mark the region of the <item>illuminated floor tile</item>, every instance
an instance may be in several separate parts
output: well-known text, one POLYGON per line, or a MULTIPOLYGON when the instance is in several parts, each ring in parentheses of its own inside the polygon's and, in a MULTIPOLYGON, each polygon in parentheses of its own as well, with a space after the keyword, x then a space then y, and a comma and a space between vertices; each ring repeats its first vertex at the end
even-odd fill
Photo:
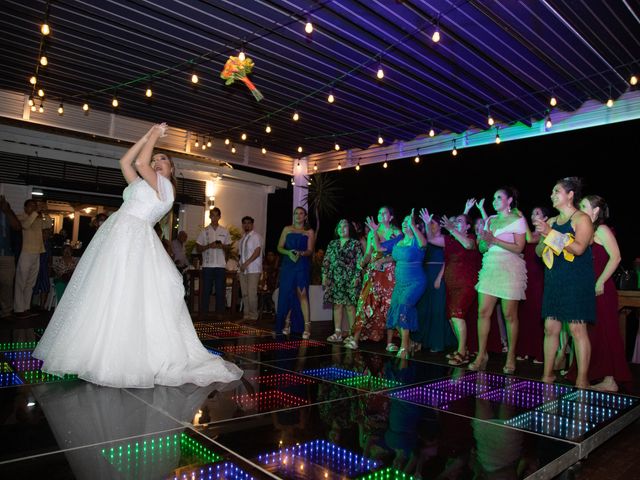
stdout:
POLYGON ((539 407, 537 410, 551 414, 566 417, 575 420, 584 421, 592 423, 598 423, 603 422, 618 414, 619 410, 567 400, 563 399, 547 403, 539 407))
POLYGON ((595 427, 595 423, 577 420, 558 415, 554 415, 540 411, 530 411, 506 421, 505 425, 511 426, 568 440, 576 440, 595 427))
MULTIPOLYGON (((148 478, 153 471, 156 475, 154 464, 161 464, 187 466, 193 471, 198 471, 192 467, 198 465, 212 464, 221 460, 221 456, 208 449, 184 433, 168 434, 115 445, 101 450, 102 456, 121 474, 128 478, 148 478)), ((182 478, 179 469, 168 477, 170 478, 182 478)))
POLYGON ((1 354, 4 359, 8 361, 16 361, 37 360, 32 355, 32 350, 16 350, 18 351, 4 352, 1 354))
POLYGON ((336 367, 327 367, 325 368, 310 369, 301 371, 302 374, 321 379, 325 380, 334 381, 354 377, 361 376, 363 373, 336 367))
POLYGON ((317 380, 312 379, 299 375, 287 373, 279 374, 264 375, 248 378, 246 379, 248 380, 265 386, 282 388, 297 385, 305 385, 317 383, 317 380))
POLYGON ((12 372, 6 373, 0 373, 0 387, 6 387, 11 386, 22 385, 23 382, 16 373, 12 372))
POLYGON ((212 465, 205 465, 194 469, 182 470, 177 474, 167 478, 174 480, 209 480, 213 479, 228 480, 254 480, 254 477, 250 475, 233 463, 227 462, 220 462, 212 465))
POLYGON ((640 399, 623 395, 617 394, 593 391, 594 390, 578 390, 563 397, 563 400, 568 400, 574 402, 584 403, 590 405, 604 407, 612 409, 623 409, 640 404, 640 399))
POLYGON ((210 347, 205 347, 207 351, 208 351, 212 354, 218 356, 222 356, 223 354, 223 353, 217 350, 210 347))
POLYGON ((395 391, 389 394, 390 397, 396 398, 428 406, 446 409, 449 402, 459 399, 466 395, 459 392, 448 392, 435 389, 422 385, 421 386, 411 387, 395 391))
POLYGON ((250 345, 236 345, 219 347, 219 350, 224 352, 237 354, 242 353, 255 353, 282 350, 291 350, 298 349, 302 347, 323 347, 327 344, 311 340, 303 340, 299 341, 290 341, 254 344, 250 345))
POLYGON ((19 350, 31 349, 35 349, 37 342, 35 341, 31 341, 29 342, 10 342, 0 343, 0 352, 19 350))
POLYGON ((10 364, 14 371, 20 372, 27 371, 35 371, 40 369, 43 363, 42 361, 34 358, 23 360, 11 360, 10 364))
POLYGON ((270 453, 259 455, 257 460, 264 468, 278 475, 297 478, 341 478, 358 476, 378 468, 379 464, 374 460, 369 459, 324 440, 317 440, 284 448, 270 453))
POLYGON ((275 390, 270 390, 251 394, 237 395, 231 398, 237 402, 239 406, 245 410, 250 410, 259 413, 285 408, 297 407, 309 404, 308 400, 287 393, 275 390))
POLYGON ((403 383, 398 381, 366 375, 362 375, 339 380, 337 380, 337 383, 356 388, 374 391, 397 387, 403 385, 403 383))
POLYGON ((480 385, 487 388, 500 388, 510 386, 522 381, 518 378, 484 372, 466 372, 464 375, 457 379, 451 379, 456 381, 475 383, 476 385, 480 385))
POLYGON ((27 371, 19 372, 19 376, 23 379, 23 383, 32 384, 37 384, 53 382, 77 380, 77 375, 65 375, 61 377, 43 372, 38 370, 33 371, 27 371))
POLYGON ((390 467, 387 468, 383 469, 358 478, 357 480, 412 480, 415 478, 410 475, 390 467))

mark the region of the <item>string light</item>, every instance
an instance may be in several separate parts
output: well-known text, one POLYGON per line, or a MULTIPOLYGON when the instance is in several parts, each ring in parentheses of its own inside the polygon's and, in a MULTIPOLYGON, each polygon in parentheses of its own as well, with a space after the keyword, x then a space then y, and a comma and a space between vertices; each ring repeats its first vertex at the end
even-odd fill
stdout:
POLYGON ((51 33, 51 30, 49 26, 46 21, 41 25, 41 26, 40 30, 42 34, 42 35, 47 36, 51 33))
POLYGON ((238 59, 242 62, 245 61, 246 57, 244 50, 242 47, 238 55, 238 59))
POLYGON ((488 114, 487 115, 487 122, 489 126, 493 126, 495 122, 493 118, 489 109, 489 107, 487 107, 488 114))
POLYGON ((28 102, 28 104, 30 107, 34 105, 34 101, 33 96, 30 96, 28 102))
POLYGON ((376 76, 379 79, 383 79, 385 74, 383 69, 381 60, 380 60, 377 71, 376 76))
POLYGON ((334 146, 334 149, 337 151, 341 150, 340 149, 340 145, 336 142, 334 146))
POLYGON ((308 35, 312 34, 314 28, 310 17, 307 17, 307 20, 305 26, 305 31, 308 35))
POLYGON ((267 153, 267 149, 264 147, 262 147, 261 152, 263 155, 267 153))
POLYGON ((383 168, 387 169, 386 168, 388 167, 388 164, 386 160, 383 164, 383 168))
POLYGON ((207 145, 208 148, 211 148, 212 146, 212 140, 209 138, 206 145, 207 145))
POLYGON ((452 155, 457 157, 458 153, 456 146, 456 142, 454 139, 453 144, 452 155))
POLYGON ((30 77, 29 83, 32 85, 36 85, 37 81, 37 77, 34 75, 30 77))
POLYGON ((48 65, 48 59, 44 51, 40 59, 40 63, 43 67, 48 65))
POLYGON ((196 135, 196 139, 194 145, 197 149, 200 146, 199 139, 198 135, 197 137, 196 135))
POLYGON ((64 113, 64 109, 62 101, 59 106, 57 111, 60 116, 62 116, 64 113))
POLYGON ((434 137, 435 135, 435 131, 433 127, 433 125, 432 125, 428 133, 429 137, 434 137))
POLYGON ((359 162, 358 162, 355 168, 356 171, 359 171, 360 170, 360 166, 359 162))
POLYGON ((199 78, 196 72, 193 72, 191 78, 191 82, 195 85, 199 83, 199 78))
POLYGON ((247 139, 247 135, 246 133, 242 133, 241 135, 241 139, 244 141, 248 140, 247 139))
POLYGON ((302 146, 298 146, 297 148, 297 152, 300 153, 304 152, 303 151, 303 150, 302 146))
POLYGON ((334 103, 335 99, 335 98, 332 91, 331 90, 327 98, 328 103, 334 103))
POLYGON ((225 138, 224 144, 228 146, 230 144, 230 140, 229 138, 225 138))
POLYGON ((89 104, 86 102, 85 102, 82 107, 83 111, 87 113, 88 113, 88 112, 90 108, 89 104))
POLYGON ((431 38, 434 43, 438 43, 441 39, 441 35, 439 29, 439 16, 436 22, 434 31, 431 38))
POLYGON ((293 121, 298 121, 300 117, 298 112, 296 111, 295 110, 292 117, 293 121))
POLYGON ((41 98, 45 96, 45 93, 43 89, 41 88, 39 89, 38 89, 37 93, 40 98, 41 96, 41 98))
POLYGON ((314 168, 314 171, 317 171, 318 170, 318 166, 316 161, 314 164, 313 170, 314 168))
POLYGON ((267 122, 266 128, 265 126, 265 131, 267 134, 271 133, 272 129, 270 125, 267 122))
POLYGON ((117 95, 114 94, 114 96, 112 100, 112 107, 114 108, 118 108, 119 104, 119 102, 117 98, 117 95))
POLYGON ((31 105, 30 109, 33 113, 34 112, 37 110, 36 104, 35 106, 35 103, 31 105))
POLYGON ((236 147, 234 146, 232 146, 231 151, 232 154, 235 154, 236 152, 236 147))
POLYGON ((377 142, 379 143, 377 144, 383 144, 384 142, 384 140, 379 131, 377 142))
POLYGON ((500 144, 501 143, 501 139, 500 137, 498 128, 496 128, 496 132, 495 141, 496 144, 500 144))
POLYGON ((549 102, 552 107, 555 107, 557 104, 557 99, 552 93, 552 95, 549 102))
POLYGON ((204 141, 204 139, 201 147, 203 151, 206 150, 207 147, 204 141))
POLYGON ((44 111, 44 107, 42 102, 40 102, 40 104, 38 108, 38 112, 41 113, 45 112, 44 111))
POLYGON ((419 154, 415 156, 414 161, 416 164, 420 162, 420 158, 419 154))
POLYGON ((551 129, 553 125, 552 122, 550 113, 549 113, 546 118, 545 126, 547 130, 551 129))
POLYGON ((638 79, 636 75, 632 75, 630 78, 630 79, 629 83, 633 86, 637 85, 638 81, 638 79))
POLYGON ((342 168, 340 161, 338 161, 338 167, 337 165, 338 170, 341 170, 342 168))
POLYGON ((151 86, 148 86, 145 92, 145 96, 148 98, 150 98, 152 97, 153 93, 151 86))

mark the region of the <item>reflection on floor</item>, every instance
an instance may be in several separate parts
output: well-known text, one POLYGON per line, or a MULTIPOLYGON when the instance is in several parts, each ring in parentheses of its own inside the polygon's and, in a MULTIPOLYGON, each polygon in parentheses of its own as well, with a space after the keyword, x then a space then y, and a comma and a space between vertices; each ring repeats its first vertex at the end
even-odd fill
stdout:
POLYGON ((41 362, 31 357, 36 341, 0 342, 0 448, 0 476, 75 478, 253 479, 264 478, 321 479, 395 479, 428 478, 448 479, 495 478, 553 478, 640 415, 640 399, 634 396, 587 391, 560 384, 550 385, 519 377, 465 370, 423 361, 398 359, 383 352, 352 351, 321 341, 271 335, 267 330, 230 322, 196 323, 196 330, 209 351, 237 363, 245 372, 242 379, 230 385, 159 387, 152 389, 113 389, 89 384, 72 376, 62 378, 40 372, 41 362))

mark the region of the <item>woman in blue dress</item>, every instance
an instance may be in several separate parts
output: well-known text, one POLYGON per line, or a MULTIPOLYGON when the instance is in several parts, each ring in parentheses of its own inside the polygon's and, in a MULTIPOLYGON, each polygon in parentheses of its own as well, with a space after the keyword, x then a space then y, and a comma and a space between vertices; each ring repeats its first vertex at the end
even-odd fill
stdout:
POLYGON ((399 330, 401 338, 401 346, 396 356, 407 360, 410 354, 410 332, 418 330, 418 322, 416 304, 425 291, 427 278, 423 267, 423 263, 427 241, 426 237, 416 225, 414 211, 412 210, 411 214, 404 218, 402 225, 403 238, 393 249, 392 256, 396 263, 396 281, 387 318, 387 328, 399 330))
POLYGON ((279 290, 275 330, 285 334, 302 332, 302 338, 307 339, 311 336, 310 325, 310 313, 308 293, 310 278, 310 259, 314 251, 315 235, 313 230, 307 226, 307 211, 302 207, 295 207, 293 214, 293 224, 285 227, 281 234, 278 245, 278 251, 282 256, 280 271, 279 290), (297 313, 301 311, 304 324, 304 332, 297 313))

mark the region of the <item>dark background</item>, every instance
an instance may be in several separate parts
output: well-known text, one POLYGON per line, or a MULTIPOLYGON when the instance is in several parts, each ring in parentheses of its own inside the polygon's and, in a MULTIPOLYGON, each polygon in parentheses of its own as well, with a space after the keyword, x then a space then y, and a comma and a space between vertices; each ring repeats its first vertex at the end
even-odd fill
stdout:
MULTIPOLYGON (((334 218, 321 218, 321 230, 315 248, 325 248, 332 237, 334 227, 339 218, 362 220, 369 215, 375 215, 380 205, 389 205, 395 209, 397 224, 413 208, 427 207, 433 213, 452 215, 462 212, 467 197, 486 198, 485 205, 488 214, 494 214, 490 203, 496 189, 506 184, 519 190, 519 206, 528 219, 533 206, 541 205, 551 208, 549 196, 556 180, 566 176, 580 176, 585 183, 584 194, 599 194, 607 200, 611 214, 608 224, 614 228, 623 255, 623 264, 630 265, 640 254, 637 193, 640 178, 637 173, 640 154, 640 120, 515 141, 465 149, 460 147, 458 156, 454 157, 448 152, 422 157, 420 164, 414 164, 413 157, 391 162, 386 170, 380 164, 365 166, 358 172, 353 168, 328 173, 337 178, 341 186, 340 211, 334 218)), ((270 195, 268 209, 267 250, 275 250, 283 226, 291 224, 292 204, 292 186, 270 195)), ((474 207, 471 215, 479 215, 474 207)))

